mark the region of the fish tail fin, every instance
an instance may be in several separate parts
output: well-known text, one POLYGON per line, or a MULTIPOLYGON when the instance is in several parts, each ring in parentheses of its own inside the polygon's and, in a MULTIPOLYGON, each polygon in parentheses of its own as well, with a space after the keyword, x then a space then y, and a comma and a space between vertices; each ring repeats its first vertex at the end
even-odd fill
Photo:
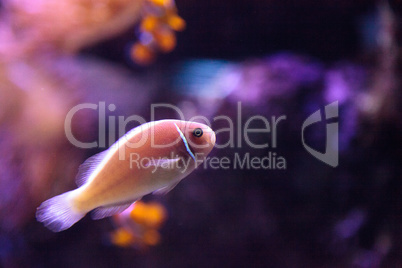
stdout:
POLYGON ((38 221, 43 223, 46 227, 54 232, 59 232, 67 229, 84 217, 86 213, 76 212, 73 208, 71 194, 74 192, 72 191, 59 195, 45 201, 37 208, 36 217, 38 221))

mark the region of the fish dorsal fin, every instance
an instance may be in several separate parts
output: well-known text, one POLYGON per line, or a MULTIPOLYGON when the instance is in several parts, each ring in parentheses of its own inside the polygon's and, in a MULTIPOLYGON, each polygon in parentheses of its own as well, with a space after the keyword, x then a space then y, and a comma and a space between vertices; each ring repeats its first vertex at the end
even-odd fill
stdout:
POLYGON ((180 181, 176 182, 175 182, 165 187, 159 189, 153 192, 153 194, 160 195, 164 195, 171 191, 174 187, 175 188, 180 181))
POLYGON ((95 209, 91 212, 91 217, 95 220, 101 219, 107 217, 112 216, 116 214, 120 213, 127 209, 134 201, 128 203, 116 205, 115 206, 99 207, 95 209))
POLYGON ((91 175, 99 164, 100 164, 105 157, 109 150, 104 150, 106 151, 101 152, 90 157, 82 164, 79 167, 77 175, 75 180, 78 187, 80 187, 86 183, 91 175))

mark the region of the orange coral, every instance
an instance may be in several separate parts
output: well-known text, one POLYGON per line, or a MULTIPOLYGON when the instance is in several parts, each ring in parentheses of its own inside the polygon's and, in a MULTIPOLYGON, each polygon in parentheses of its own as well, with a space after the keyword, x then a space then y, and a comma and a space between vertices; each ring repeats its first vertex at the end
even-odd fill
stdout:
POLYGON ((130 54, 133 60, 134 59, 138 64, 142 65, 146 65, 149 64, 153 62, 155 58, 155 55, 153 51, 147 46, 140 43, 136 43, 138 44, 134 44, 131 48, 130 54))
POLYGON ((155 54, 159 51, 165 53, 171 52, 175 47, 177 42, 176 40, 175 31, 180 31, 184 30, 186 25, 184 19, 177 15, 177 10, 173 0, 147 0, 148 5, 144 8, 142 21, 139 28, 140 33, 138 42, 134 44, 131 50, 131 56, 133 61, 141 65, 145 65, 151 63, 155 57, 155 54))
POLYGON ((154 246, 158 244, 160 241, 160 235, 158 231, 154 230, 150 229, 152 230, 147 230, 144 234, 143 239, 144 243, 150 246, 154 246))
POLYGON ((154 37, 157 44, 161 51, 166 53, 169 52, 170 52, 175 48, 176 44, 176 38, 174 33, 172 32, 174 31, 166 30, 164 31, 160 31, 154 34, 154 37))
POLYGON ((116 230, 111 234, 111 239, 112 243, 118 246, 122 247, 126 247, 130 246, 133 242, 134 240, 134 236, 128 231, 123 228, 120 228, 116 230))
POLYGON ((141 30, 150 32, 155 30, 158 26, 159 22, 159 20, 156 16, 150 15, 149 16, 144 18, 142 21, 141 26, 141 30))
POLYGON ((149 246, 155 246, 160 243, 161 237, 159 231, 159 229, 165 221, 167 217, 166 209, 159 203, 155 202, 145 203, 141 201, 137 201, 124 212, 113 217, 115 223, 119 226, 111 235, 111 241, 114 245, 122 247, 134 246, 135 247, 145 248, 149 246))
POLYGON ((150 0, 148 1, 156 5, 161 6, 167 6, 172 4, 172 1, 170 0, 150 0))
POLYGON ((186 25, 185 21, 181 17, 176 14, 173 14, 167 17, 167 23, 173 30, 178 31, 182 31, 185 29, 186 25))
POLYGON ((131 211, 130 216, 132 220, 138 223, 151 228, 159 228, 161 224, 165 221, 166 217, 166 212, 164 208, 161 204, 154 202, 148 204, 141 202, 136 202, 135 206, 134 207, 131 211))

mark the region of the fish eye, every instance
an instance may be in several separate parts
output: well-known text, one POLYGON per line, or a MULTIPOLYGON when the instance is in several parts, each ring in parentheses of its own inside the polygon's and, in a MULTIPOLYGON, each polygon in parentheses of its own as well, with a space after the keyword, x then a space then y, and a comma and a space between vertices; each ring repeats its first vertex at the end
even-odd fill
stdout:
POLYGON ((203 130, 201 128, 197 128, 193 131, 193 135, 196 137, 201 137, 203 134, 203 130))

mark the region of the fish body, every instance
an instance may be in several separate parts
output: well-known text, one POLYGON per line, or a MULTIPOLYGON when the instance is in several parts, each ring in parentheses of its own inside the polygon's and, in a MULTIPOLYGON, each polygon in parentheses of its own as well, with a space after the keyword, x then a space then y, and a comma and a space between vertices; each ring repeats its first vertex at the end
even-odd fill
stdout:
POLYGON ((162 120, 144 124, 132 130, 121 138, 107 150, 86 160, 80 167, 77 178, 78 189, 60 195, 43 202, 37 210, 36 216, 38 221, 43 222, 45 226, 55 232, 61 231, 70 227, 93 209, 93 219, 99 219, 113 215, 123 211, 141 197, 152 192, 165 194, 172 189, 184 178, 200 165, 212 149, 215 143, 215 133, 207 126, 200 123, 176 120, 162 120))

